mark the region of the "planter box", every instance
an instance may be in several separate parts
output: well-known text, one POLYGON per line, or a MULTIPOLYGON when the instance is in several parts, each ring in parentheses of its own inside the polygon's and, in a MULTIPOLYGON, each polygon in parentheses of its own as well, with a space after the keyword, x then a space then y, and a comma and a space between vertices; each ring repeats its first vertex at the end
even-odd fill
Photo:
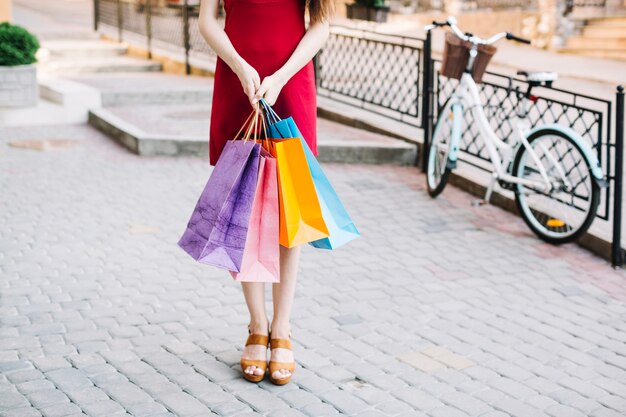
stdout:
POLYGON ((0 66, 0 107, 28 107, 37 105, 38 89, 36 73, 36 65, 24 65, 8 67, 4 66, 0 66))
POLYGON ((366 6, 358 4, 346 4, 346 10, 347 18, 351 19, 364 20, 368 20, 368 9, 366 6))
POLYGON ((391 7, 386 6, 379 8, 375 8, 353 3, 351 4, 346 4, 346 14, 347 18, 352 19, 373 21, 382 23, 387 21, 388 14, 391 7))
POLYGON ((386 6, 379 8, 368 8, 368 20, 376 22, 383 23, 387 21, 388 16, 390 9, 390 7, 386 6))

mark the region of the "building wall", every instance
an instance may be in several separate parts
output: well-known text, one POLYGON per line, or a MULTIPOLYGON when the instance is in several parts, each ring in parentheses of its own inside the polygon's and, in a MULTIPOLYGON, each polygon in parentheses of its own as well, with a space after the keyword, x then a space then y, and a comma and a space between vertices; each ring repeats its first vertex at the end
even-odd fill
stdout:
POLYGON ((10 21, 11 19, 11 0, 0 0, 0 21, 10 21))

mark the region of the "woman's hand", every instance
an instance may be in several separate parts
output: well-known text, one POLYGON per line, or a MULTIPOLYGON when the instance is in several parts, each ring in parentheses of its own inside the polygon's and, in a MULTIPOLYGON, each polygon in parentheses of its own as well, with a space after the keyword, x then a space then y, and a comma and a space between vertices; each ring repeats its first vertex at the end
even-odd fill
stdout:
POLYGON ((244 92, 248 98, 250 102, 251 106, 255 107, 258 98, 255 97, 255 93, 258 91, 261 84, 260 81, 260 77, 257 71, 250 65, 246 61, 242 60, 237 66, 237 70, 235 72, 239 79, 242 85, 244 92))
POLYGON ((254 103, 256 103, 260 98, 264 98, 269 106, 273 106, 275 103, 280 92, 284 86, 286 82, 277 72, 271 75, 264 78, 254 97, 254 103))

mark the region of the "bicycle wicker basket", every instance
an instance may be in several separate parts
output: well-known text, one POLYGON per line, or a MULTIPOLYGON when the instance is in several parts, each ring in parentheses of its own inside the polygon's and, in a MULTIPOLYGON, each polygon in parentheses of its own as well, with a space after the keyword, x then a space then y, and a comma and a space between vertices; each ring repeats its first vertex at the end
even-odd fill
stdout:
MULTIPOLYGON (((468 63, 470 57, 469 53, 472 46, 471 42, 461 39, 453 33, 448 31, 445 35, 445 40, 442 64, 440 73, 449 78, 460 79, 468 63)), ((474 61, 472 72, 472 76, 475 82, 480 83, 486 70, 488 64, 498 48, 492 45, 478 45, 477 50, 477 55, 474 61)))

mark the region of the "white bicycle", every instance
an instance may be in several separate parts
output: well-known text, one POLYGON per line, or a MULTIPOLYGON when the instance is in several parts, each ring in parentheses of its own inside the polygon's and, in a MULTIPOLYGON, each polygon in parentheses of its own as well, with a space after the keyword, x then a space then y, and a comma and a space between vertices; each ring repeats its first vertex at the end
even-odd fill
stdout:
POLYGON ((575 240, 588 229, 595 217, 600 198, 600 188, 608 186, 598 160, 592 149, 582 137, 569 127, 553 124, 532 127, 527 117, 534 98, 531 94, 531 88, 539 86, 550 87, 558 74, 545 72, 530 73, 521 71, 517 74, 526 77, 528 88, 525 93, 518 93, 519 103, 516 109, 516 116, 509 118, 514 131, 506 141, 499 138, 490 124, 480 99, 478 86, 489 60, 496 50, 493 44, 504 38, 524 43, 531 43, 508 32, 497 34, 485 40, 460 30, 452 16, 444 22, 436 22, 426 27, 426 31, 446 26, 452 30, 446 33, 446 42, 441 73, 446 76, 460 80, 453 93, 440 109, 428 151, 427 164, 427 186, 429 194, 434 197, 441 193, 445 186, 452 170, 456 168, 465 122, 465 111, 470 112, 480 136, 484 142, 492 166, 491 179, 486 191, 485 201, 489 202, 496 180, 502 188, 514 191, 517 208, 527 225, 543 240, 553 243, 563 243, 575 240))

